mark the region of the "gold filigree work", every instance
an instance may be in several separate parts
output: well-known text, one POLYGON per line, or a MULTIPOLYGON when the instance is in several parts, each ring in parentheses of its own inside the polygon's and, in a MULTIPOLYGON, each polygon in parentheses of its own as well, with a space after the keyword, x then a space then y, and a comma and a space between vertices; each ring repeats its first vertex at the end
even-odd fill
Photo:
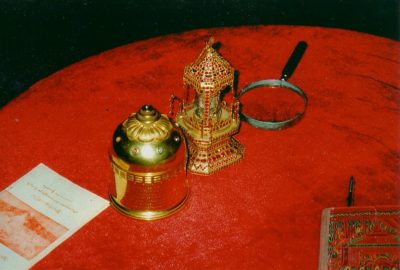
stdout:
POLYGON ((150 142, 160 141, 164 140, 169 136, 172 125, 166 116, 158 114, 146 115, 146 110, 144 113, 142 110, 137 113, 132 114, 128 119, 123 122, 123 128, 128 138, 133 141, 150 142))
POLYGON ((191 64, 187 65, 184 69, 184 85, 191 85, 197 93, 201 95, 206 91, 212 95, 218 95, 223 88, 227 86, 233 86, 234 74, 234 70, 232 67, 212 46, 215 38, 211 37, 197 59, 191 64))
MULTIPOLYGON (((208 175, 222 168, 240 161, 243 157, 244 149, 242 145, 231 137, 238 132, 240 122, 239 115, 239 103, 234 94, 234 69, 212 46, 214 42, 213 36, 203 49, 199 56, 195 61, 184 68, 184 74, 183 78, 184 88, 184 98, 179 100, 181 104, 178 112, 176 116, 176 121, 185 133, 188 142, 189 150, 189 157, 188 168, 192 173, 208 175), (232 89, 233 103, 229 104, 223 101, 223 91, 227 89, 232 89), (188 100, 188 92, 191 88, 195 93, 195 98, 192 102, 188 100)), ((171 108, 173 108, 173 102, 177 99, 174 95, 171 99, 171 108)))

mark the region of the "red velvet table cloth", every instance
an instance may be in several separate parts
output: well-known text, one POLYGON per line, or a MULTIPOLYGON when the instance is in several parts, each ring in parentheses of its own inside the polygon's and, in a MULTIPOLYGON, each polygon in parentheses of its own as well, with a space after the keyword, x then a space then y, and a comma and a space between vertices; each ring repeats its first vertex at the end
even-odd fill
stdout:
POLYGON ((256 129, 243 122, 237 138, 245 147, 245 157, 241 162, 209 176, 188 175, 191 186, 191 196, 185 208, 171 217, 153 222, 138 221, 121 215, 110 207, 85 226, 36 265, 33 269, 316 269, 318 264, 321 210, 328 207, 345 205, 349 175, 356 177, 355 205, 379 205, 400 204, 399 119, 400 49, 399 42, 366 34, 335 29, 283 26, 259 26, 200 30, 155 38, 126 45, 89 58, 64 69, 40 81, 0 110, 0 136, 1 144, 0 165, 1 190, 6 187, 41 162, 77 184, 105 198, 112 175, 107 154, 115 127, 144 104, 150 103, 162 112, 167 114, 170 94, 182 95, 182 79, 184 66, 194 61, 211 35, 223 44, 219 52, 240 72, 239 89, 251 81, 269 78, 277 78, 289 55, 299 40, 307 40, 309 47, 303 59, 290 81, 303 89, 309 97, 309 107, 303 120, 293 127, 282 131, 267 131, 256 129))

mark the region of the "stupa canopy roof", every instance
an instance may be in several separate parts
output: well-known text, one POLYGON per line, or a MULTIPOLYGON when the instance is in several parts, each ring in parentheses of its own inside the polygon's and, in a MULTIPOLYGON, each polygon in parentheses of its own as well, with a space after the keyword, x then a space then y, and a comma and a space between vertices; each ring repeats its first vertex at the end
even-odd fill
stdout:
POLYGON ((216 95, 226 87, 229 85, 233 88, 234 70, 230 63, 221 56, 212 46, 214 39, 212 36, 197 59, 192 63, 186 66, 184 70, 184 84, 192 86, 200 95, 204 92, 208 92, 212 95, 216 95))

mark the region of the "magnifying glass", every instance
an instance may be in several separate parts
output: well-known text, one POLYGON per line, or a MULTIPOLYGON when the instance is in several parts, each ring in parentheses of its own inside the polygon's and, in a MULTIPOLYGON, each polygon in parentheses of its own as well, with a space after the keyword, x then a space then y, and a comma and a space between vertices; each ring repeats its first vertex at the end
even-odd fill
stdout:
POLYGON ((308 103, 307 95, 298 87, 288 82, 288 80, 294 72, 304 53, 307 47, 307 43, 301 40, 297 45, 285 66, 279 80, 275 79, 261 80, 250 83, 240 90, 238 97, 241 99, 241 104, 246 104, 246 106, 242 106, 241 117, 244 121, 257 128, 272 130, 279 130, 290 127, 298 122, 303 116, 306 110, 308 103))

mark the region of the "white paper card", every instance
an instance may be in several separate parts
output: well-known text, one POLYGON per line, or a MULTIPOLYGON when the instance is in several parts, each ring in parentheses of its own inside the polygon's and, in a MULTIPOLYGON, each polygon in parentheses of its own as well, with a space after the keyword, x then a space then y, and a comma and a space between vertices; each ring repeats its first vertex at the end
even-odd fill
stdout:
POLYGON ((109 206, 108 201, 73 183, 55 172, 43 164, 39 165, 4 190, 0 192, 0 269, 27 269, 36 263, 93 218, 109 206))

